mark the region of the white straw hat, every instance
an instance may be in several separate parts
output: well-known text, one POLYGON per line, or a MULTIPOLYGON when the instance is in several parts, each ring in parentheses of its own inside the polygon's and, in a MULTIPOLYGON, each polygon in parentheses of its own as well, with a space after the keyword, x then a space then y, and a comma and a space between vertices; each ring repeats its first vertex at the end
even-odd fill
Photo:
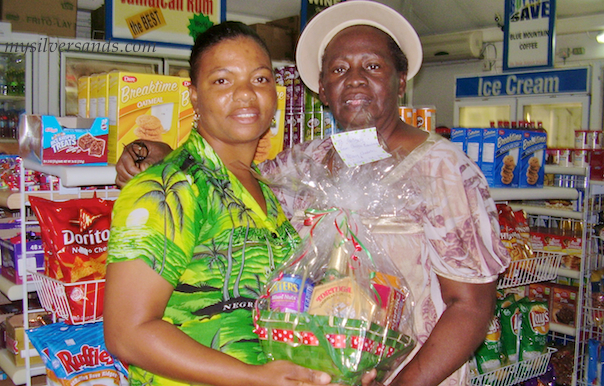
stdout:
POLYGON ((367 25, 375 27, 389 34, 404 52, 408 60, 408 68, 407 79, 411 79, 419 70, 421 66, 423 55, 420 39, 413 27, 404 17, 392 8, 377 2, 365 0, 348 0, 333 5, 320 12, 307 24, 298 41, 296 52, 296 64, 300 75, 306 86, 314 92, 318 92, 319 87, 318 83, 323 53, 327 45, 336 34, 345 28, 355 25, 367 25))

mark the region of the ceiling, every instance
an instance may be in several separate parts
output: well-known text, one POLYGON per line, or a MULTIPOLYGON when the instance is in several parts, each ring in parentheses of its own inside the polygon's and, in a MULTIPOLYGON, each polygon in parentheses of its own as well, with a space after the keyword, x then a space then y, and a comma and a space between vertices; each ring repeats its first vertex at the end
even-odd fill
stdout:
MULTIPOLYGON (((504 0, 377 0, 395 9, 405 16, 418 32, 422 36, 497 27, 496 14, 503 24, 501 17, 504 11, 504 0)), ((227 14, 245 15, 268 20, 273 20, 300 14, 301 0, 227 0, 227 14)), ((559 19, 573 17, 602 14, 604 28, 604 0, 558 0, 556 14, 559 19)))

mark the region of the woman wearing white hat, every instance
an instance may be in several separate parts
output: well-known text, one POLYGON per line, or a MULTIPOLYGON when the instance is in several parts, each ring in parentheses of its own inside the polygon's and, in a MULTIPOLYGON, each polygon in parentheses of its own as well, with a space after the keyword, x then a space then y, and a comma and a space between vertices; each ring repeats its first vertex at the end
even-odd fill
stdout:
MULTIPOLYGON (((416 179, 424 181, 424 202, 416 210, 403 214, 397 213, 395 222, 391 213, 386 213, 372 224, 373 235, 395 262, 410 285, 415 301, 415 325, 419 343, 416 349, 386 382, 398 385, 460 385, 469 383, 466 362, 485 337, 494 310, 497 277, 509 265, 509 256, 500 241, 497 214, 486 180, 477 166, 459 149, 436 134, 427 133, 403 122, 399 117, 398 98, 404 94, 407 80, 418 72, 422 61, 421 43, 413 27, 396 11, 379 3, 363 0, 342 2, 328 8, 314 17, 302 33, 297 46, 296 63, 303 81, 329 108, 341 129, 352 130, 375 127, 389 153, 404 156, 395 169, 396 178, 394 183, 383 188, 395 189, 397 181, 416 179)), ((270 178, 283 173, 305 173, 294 161, 293 153, 302 151, 313 159, 331 164, 341 162, 334 152, 332 141, 328 138, 301 144, 260 165, 261 171, 270 178)), ((276 191, 285 213, 292 215, 307 208, 304 200, 288 196, 288 192, 276 191)), ((136 171, 134 162, 124 158, 118 166, 119 179, 125 180, 136 171)), ((164 156, 151 145, 150 154, 157 159, 164 156)), ((295 226, 298 219, 295 215, 292 220, 295 226)))

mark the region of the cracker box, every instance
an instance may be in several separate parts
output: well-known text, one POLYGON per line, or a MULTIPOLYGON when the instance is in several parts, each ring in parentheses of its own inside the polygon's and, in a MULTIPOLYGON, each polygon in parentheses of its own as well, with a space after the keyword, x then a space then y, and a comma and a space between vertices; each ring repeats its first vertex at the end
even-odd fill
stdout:
MULTIPOLYGON (((2 264, 1 275, 16 284, 23 284, 22 276, 25 270, 35 271, 40 273, 44 273, 44 253, 41 241, 40 239, 34 240, 30 240, 26 241, 27 259, 23 258, 21 243, 21 235, 8 239, 0 239, 0 252, 2 256, 2 264)), ((28 274, 28 281, 31 280, 31 275, 28 274)))
POLYGON ((451 130, 451 134, 450 141, 460 148, 463 152, 467 154, 467 128, 452 128, 451 130))
POLYGON ((538 301, 544 301, 550 304, 551 294, 551 289, 552 283, 532 283, 528 285, 527 297, 531 300, 538 301))
POLYGON ((78 78, 78 116, 84 118, 89 117, 90 101, 90 76, 82 76, 78 78))
POLYGON ((523 131, 522 145, 520 153, 520 161, 519 188, 542 188, 544 180, 544 167, 546 159, 547 141, 547 133, 543 132, 528 130, 523 131))
POLYGON ((181 78, 179 85, 180 98, 178 122, 178 137, 177 146, 181 145, 188 139, 194 120, 195 112, 190 100, 190 93, 189 89, 191 82, 189 78, 181 78))
POLYGON ((83 164, 95 166, 107 165, 108 118, 100 118, 58 117, 46 115, 24 115, 20 121, 20 151, 26 155, 32 152, 40 161, 44 165, 78 165, 83 164))
POLYGON ((483 131, 483 152, 481 168, 487 180, 490 187, 501 188, 514 188, 519 186, 519 169, 518 164, 520 160, 520 151, 522 144, 522 131, 513 129, 488 128, 483 131))
POLYGON ((163 142, 176 149, 178 139, 178 128, 179 106, 181 98, 180 84, 183 78, 172 76, 119 72, 109 72, 109 119, 108 162, 113 164, 117 162, 125 146, 137 139, 144 139, 163 142))
POLYGON ((483 134, 484 130, 480 128, 468 128, 467 131, 467 141, 466 139, 467 147, 466 154, 480 167, 482 162, 483 140, 483 134))

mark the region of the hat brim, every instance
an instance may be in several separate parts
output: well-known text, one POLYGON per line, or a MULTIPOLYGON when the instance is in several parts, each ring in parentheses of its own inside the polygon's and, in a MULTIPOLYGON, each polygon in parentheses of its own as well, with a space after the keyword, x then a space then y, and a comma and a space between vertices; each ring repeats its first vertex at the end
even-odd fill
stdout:
POLYGON ((298 41, 296 52, 296 64, 300 75, 307 88, 318 94, 319 86, 319 76, 321 69, 321 62, 324 49, 334 36, 343 29, 355 25, 369 25, 377 28, 389 34, 404 52, 408 60, 408 68, 407 79, 410 79, 417 74, 422 64, 423 54, 421 43, 416 31, 404 17, 392 8, 377 2, 362 0, 348 0, 329 7, 315 15, 306 26, 298 41))

